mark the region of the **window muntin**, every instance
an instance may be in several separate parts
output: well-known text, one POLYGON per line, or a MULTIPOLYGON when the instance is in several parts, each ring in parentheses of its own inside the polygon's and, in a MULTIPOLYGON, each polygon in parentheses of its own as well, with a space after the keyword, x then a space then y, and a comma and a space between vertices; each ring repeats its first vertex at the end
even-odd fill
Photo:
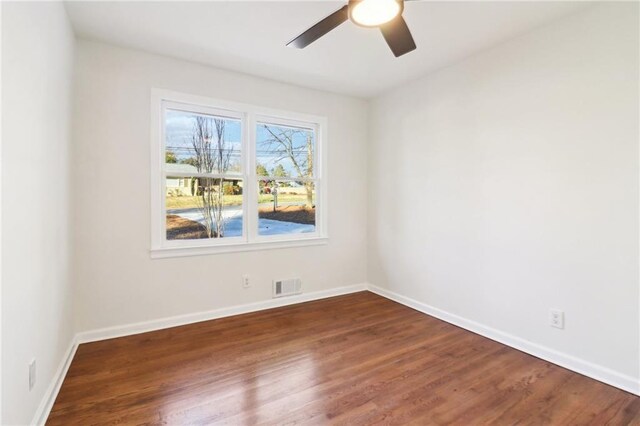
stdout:
POLYGON ((168 250, 180 256, 174 249, 199 247, 248 246, 253 250, 260 244, 270 247, 275 243, 320 240, 326 239, 326 227, 322 226, 323 212, 315 210, 320 199, 321 173, 320 143, 322 120, 298 114, 276 113, 259 108, 244 106, 227 109, 212 107, 216 103, 182 102, 158 98, 161 108, 160 120, 162 200, 163 221, 158 221, 152 228, 161 232, 153 245, 153 249, 168 250), (269 194, 262 193, 261 186, 268 181, 274 191, 269 194), (214 208, 206 209, 207 198, 212 198, 214 208), (201 154, 214 150, 214 157, 201 154))

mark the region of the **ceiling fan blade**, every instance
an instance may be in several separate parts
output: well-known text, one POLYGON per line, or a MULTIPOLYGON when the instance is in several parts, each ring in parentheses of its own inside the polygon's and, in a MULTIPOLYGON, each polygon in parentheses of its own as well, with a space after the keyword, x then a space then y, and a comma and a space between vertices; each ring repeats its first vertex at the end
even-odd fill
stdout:
POLYGON ((304 32, 286 44, 288 46, 302 49, 326 34, 344 22, 348 19, 348 7, 346 4, 345 6, 333 13, 314 25, 304 32))
POLYGON ((382 33, 387 43, 395 56, 398 57, 416 49, 416 45, 405 21, 402 16, 398 16, 398 17, 380 27, 382 33))

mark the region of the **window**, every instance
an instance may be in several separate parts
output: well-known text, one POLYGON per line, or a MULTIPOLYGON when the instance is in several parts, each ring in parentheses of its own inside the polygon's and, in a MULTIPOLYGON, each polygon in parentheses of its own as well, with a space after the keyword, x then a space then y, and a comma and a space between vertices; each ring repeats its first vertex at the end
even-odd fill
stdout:
POLYGON ((316 244, 325 243, 327 237, 325 208, 322 145, 327 123, 323 118, 207 99, 164 91, 154 90, 152 94, 152 127, 151 131, 152 157, 152 257, 164 257, 316 244))

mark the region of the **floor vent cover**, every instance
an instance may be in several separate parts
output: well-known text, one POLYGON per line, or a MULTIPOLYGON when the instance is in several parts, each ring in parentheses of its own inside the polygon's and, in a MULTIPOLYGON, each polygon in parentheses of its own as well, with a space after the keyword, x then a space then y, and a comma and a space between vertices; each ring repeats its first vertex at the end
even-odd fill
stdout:
POLYGON ((273 296, 274 298, 293 295, 298 294, 302 292, 301 285, 301 281, 298 277, 293 279, 281 280, 273 280, 273 296))

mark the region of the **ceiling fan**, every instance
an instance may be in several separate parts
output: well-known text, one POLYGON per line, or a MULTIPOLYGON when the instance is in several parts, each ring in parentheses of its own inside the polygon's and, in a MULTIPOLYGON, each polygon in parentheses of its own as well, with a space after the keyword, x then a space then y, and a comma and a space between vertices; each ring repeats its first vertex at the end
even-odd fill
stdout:
POLYGON ((302 49, 326 34, 344 22, 349 19, 358 26, 369 28, 380 28, 382 34, 396 58, 417 48, 407 25, 402 16, 404 8, 404 0, 349 0, 347 4, 338 10, 317 23, 289 42, 287 46, 302 49))

